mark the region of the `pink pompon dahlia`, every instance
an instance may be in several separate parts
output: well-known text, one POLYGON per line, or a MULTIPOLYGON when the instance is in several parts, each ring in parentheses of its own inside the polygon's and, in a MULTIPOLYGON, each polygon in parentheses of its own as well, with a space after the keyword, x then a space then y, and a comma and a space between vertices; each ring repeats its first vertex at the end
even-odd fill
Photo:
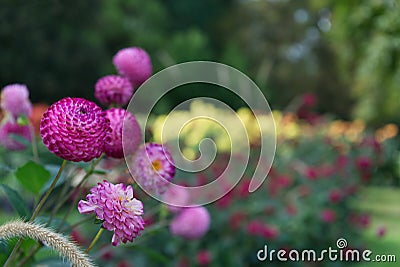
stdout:
POLYGON ((152 66, 150 57, 146 51, 141 48, 137 47, 130 47, 119 50, 113 58, 113 62, 119 74, 126 77, 131 81, 132 85, 136 88, 138 87, 150 77, 152 72, 152 66))
POLYGON ((132 164, 129 166, 134 179, 144 190, 150 193, 154 193, 159 195, 165 192, 169 183, 173 178, 175 174, 175 169, 174 162, 170 153, 163 145, 155 143, 146 143, 138 148, 132 159, 132 164))
POLYGON ((112 104, 116 104, 120 106, 126 105, 129 101, 133 94, 133 88, 128 78, 123 77, 116 75, 109 75, 99 79, 95 85, 95 96, 99 101, 101 103, 106 106, 110 106, 112 104))
POLYGON ((4 87, 1 92, 1 96, 0 107, 7 112, 12 115, 13 118, 16 119, 20 116, 24 116, 29 117, 32 111, 32 105, 29 99, 29 93, 28 89, 26 85, 18 84, 12 84, 4 87))
POLYGON ((163 195, 163 201, 165 201, 167 205, 167 209, 172 212, 176 213, 180 211, 186 206, 190 205, 190 195, 188 191, 185 187, 181 186, 169 186, 165 193, 163 195))
POLYGON ((31 142, 32 138, 30 130, 28 125, 20 125, 15 122, 11 121, 5 121, 0 127, 0 144, 2 145, 9 150, 22 150, 26 148, 26 145, 18 141, 11 136, 13 134, 24 138, 28 141, 31 142))
POLYGON ((144 221, 142 217, 143 213, 143 204, 133 196, 133 190, 131 186, 126 186, 121 183, 115 185, 105 180, 94 187, 89 191, 92 193, 87 195, 86 200, 80 200, 78 204, 78 211, 83 214, 94 212, 99 220, 103 220, 103 227, 110 231, 114 231, 114 234, 112 238, 112 245, 116 246, 120 244, 120 242, 125 243, 128 241, 132 242, 134 238, 136 238, 144 228, 144 221))
POLYGON ((109 121, 100 107, 92 102, 82 98, 73 98, 67 97, 51 105, 43 115, 40 125, 40 133, 46 147, 53 153, 66 160, 77 162, 82 161, 86 162, 99 157, 104 150, 105 143, 109 142, 111 130, 109 121))
POLYGON ((137 149, 141 143, 142 139, 142 133, 139 125, 134 115, 124 109, 120 108, 113 108, 105 111, 107 119, 109 119, 112 132, 111 133, 111 142, 105 144, 104 148, 106 155, 115 158, 122 158, 124 155, 122 140, 123 126, 125 127, 124 135, 124 142, 125 154, 128 155, 133 154, 137 149))
POLYGON ((206 208, 202 207, 194 207, 192 208, 186 208, 175 217, 172 221, 170 225, 170 230, 172 234, 188 239, 198 239, 202 237, 208 230, 210 225, 210 216, 206 208))

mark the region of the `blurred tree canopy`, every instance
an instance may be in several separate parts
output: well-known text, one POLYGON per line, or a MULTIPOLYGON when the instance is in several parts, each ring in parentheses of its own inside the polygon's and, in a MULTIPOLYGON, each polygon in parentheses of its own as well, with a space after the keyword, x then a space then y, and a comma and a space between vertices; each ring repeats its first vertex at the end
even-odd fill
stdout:
MULTIPOLYGON (((318 98, 320 112, 328 112, 342 118, 349 118, 354 114, 375 123, 379 118, 382 122, 399 120, 399 90, 396 82, 399 78, 399 25, 397 21, 400 10, 395 1, 297 0, 191 0, 118 0, 114 1, 98 0, 72 1, 50 0, 23 1, 19 0, 0 0, 0 86, 16 82, 28 84, 33 101, 50 103, 64 96, 78 96, 93 99, 94 82, 101 76, 116 72, 111 62, 114 54, 123 47, 140 46, 149 52, 152 57, 155 72, 176 63, 194 60, 212 60, 231 65, 244 72, 258 84, 274 109, 284 109, 304 92, 314 92, 318 98)), ((176 104, 200 92, 207 96, 226 98, 226 92, 210 86, 195 86, 188 89, 183 89, 167 96, 162 110, 166 111, 176 104)), ((244 104, 230 95, 232 107, 238 107, 244 104)))

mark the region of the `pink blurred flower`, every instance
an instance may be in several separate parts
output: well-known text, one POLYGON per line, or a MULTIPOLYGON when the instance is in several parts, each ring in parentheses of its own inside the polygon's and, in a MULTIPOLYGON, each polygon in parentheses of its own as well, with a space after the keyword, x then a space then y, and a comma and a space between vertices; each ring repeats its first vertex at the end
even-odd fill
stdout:
POLYGON ((367 156, 361 156, 356 159, 356 165, 357 169, 361 172, 369 172, 372 167, 372 160, 367 156))
POLYGON ((260 220, 252 220, 248 223, 247 228, 247 230, 248 234, 253 235, 260 235, 262 234, 264 225, 263 224, 260 220))
POLYGON ((173 178, 175 174, 175 166, 171 155, 167 148, 160 144, 152 143, 147 143, 139 147, 132 160, 131 169, 133 177, 135 180, 143 189, 156 194, 162 194, 166 191, 168 184, 173 178))
POLYGON ((279 234, 279 233, 278 229, 274 226, 268 225, 263 225, 261 232, 261 235, 265 238, 269 240, 273 240, 277 238, 279 234))
POLYGON ((342 198, 342 193, 341 191, 337 189, 332 189, 334 190, 331 190, 329 194, 329 198, 330 202, 334 203, 338 203, 342 198))
POLYGON ((137 88, 151 76, 152 70, 152 66, 150 57, 144 49, 137 47, 130 47, 119 50, 113 58, 113 63, 120 75, 127 77, 135 88, 137 88))
POLYGON ((0 126, 0 144, 9 150, 22 150, 26 148, 26 145, 16 140, 12 137, 13 134, 21 137, 25 139, 30 142, 32 141, 32 138, 29 126, 25 125, 20 125, 15 122, 14 122, 10 120, 3 122, 0 126))
POLYGON ((190 204, 190 196, 186 188, 182 187, 170 186, 163 195, 163 200, 168 203, 167 206, 168 210, 174 213, 181 211, 183 207, 184 207, 190 204))
POLYGON ((67 97, 51 105, 43 115, 40 126, 40 131, 44 145, 53 153, 66 160, 77 162, 82 161, 89 161, 100 156, 103 152, 105 143, 110 140, 110 123, 101 108, 92 102, 82 98, 73 98, 67 97))
POLYGON ((14 119, 16 119, 20 116, 24 116, 29 117, 32 111, 32 105, 29 99, 29 93, 28 89, 26 85, 18 84, 13 84, 5 86, 2 90, 0 96, 1 100, 0 103, 0 107, 10 114, 11 114, 14 119))
POLYGON ((90 190, 91 194, 87 195, 86 200, 80 200, 78 204, 78 209, 80 213, 85 214, 93 212, 95 213, 97 218, 103 221, 103 227, 110 231, 114 231, 114 234, 112 238, 112 245, 116 246, 120 244, 120 242, 125 243, 128 241, 132 242, 134 238, 136 238, 144 228, 144 222, 142 217, 143 213, 143 203, 133 197, 133 190, 131 186, 126 187, 124 184, 120 184, 114 185, 105 180, 101 183, 98 183, 98 185, 90 190))
POLYGON ((230 216, 229 223, 230 227, 234 230, 238 229, 241 225, 246 217, 246 214, 242 212, 235 212, 230 216))
POLYGON ((379 237, 383 237, 386 233, 386 228, 382 226, 378 228, 377 231, 377 236, 379 237))
POLYGON ((113 108, 105 111, 106 116, 110 122, 111 132, 111 141, 105 143, 104 147, 104 151, 107 156, 115 158, 123 158, 125 151, 125 155, 131 155, 137 150, 140 145, 142 141, 142 134, 141 129, 136 119, 132 113, 121 108, 113 108), (125 150, 123 150, 123 140, 124 138, 124 146, 125 150), (123 126, 124 128, 124 134, 123 132, 123 126))
POLYGON ((115 104, 122 106, 126 105, 129 101, 133 94, 133 88, 128 78, 123 77, 116 75, 109 75, 104 77, 103 77, 98 80, 95 85, 95 96, 99 101, 102 105, 109 106, 115 104))
POLYGON ((178 214, 175 217, 172 221, 170 225, 170 230, 172 234, 188 239, 198 239, 202 237, 208 230, 210 225, 210 216, 206 208, 202 207, 195 207, 191 208, 186 208, 178 214))
POLYGON ((325 209, 321 212, 320 216, 322 221, 326 223, 331 223, 335 221, 336 219, 336 212, 330 209, 325 209))
POLYGON ((316 180, 318 178, 318 174, 317 169, 313 167, 310 167, 305 170, 305 177, 311 180, 316 180))
POLYGON ((197 253, 196 258, 196 260, 199 266, 206 266, 210 264, 211 262, 211 253, 209 251, 205 250, 201 250, 197 253))
POLYGON ((311 93, 305 93, 304 95, 303 93, 302 100, 302 104, 307 107, 312 107, 316 105, 317 103, 317 98, 315 94, 311 93))

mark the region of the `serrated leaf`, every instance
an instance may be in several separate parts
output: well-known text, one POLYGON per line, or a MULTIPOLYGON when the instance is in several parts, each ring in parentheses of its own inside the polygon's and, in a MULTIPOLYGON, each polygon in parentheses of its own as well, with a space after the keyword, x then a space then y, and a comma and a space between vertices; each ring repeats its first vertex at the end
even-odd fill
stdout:
POLYGON ((12 206, 22 218, 30 218, 30 213, 29 209, 27 205, 18 192, 8 186, 4 184, 0 184, 6 194, 12 206))
POLYGON ((50 172, 41 165, 32 161, 29 161, 23 166, 17 169, 15 174, 18 180, 26 189, 30 191, 38 196, 40 191, 49 179, 50 177, 50 172))

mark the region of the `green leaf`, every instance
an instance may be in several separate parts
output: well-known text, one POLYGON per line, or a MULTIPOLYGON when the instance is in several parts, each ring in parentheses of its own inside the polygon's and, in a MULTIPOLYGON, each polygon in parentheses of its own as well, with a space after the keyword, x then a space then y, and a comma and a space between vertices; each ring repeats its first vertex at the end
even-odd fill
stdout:
POLYGON ((17 169, 15 174, 18 180, 26 189, 30 191, 36 195, 39 195, 40 190, 41 190, 45 183, 49 180, 50 176, 50 172, 43 167, 43 166, 32 161, 30 161, 23 166, 17 169))
POLYGON ((17 212, 20 216, 26 218, 30 218, 30 213, 29 209, 27 205, 18 192, 8 186, 4 184, 1 184, 1 186, 5 192, 12 206, 17 212))
POLYGON ((17 124, 23 126, 25 126, 29 124, 29 120, 28 117, 24 116, 19 116, 17 119, 17 124))
POLYGON ((22 136, 17 134, 11 133, 9 136, 13 139, 19 143, 20 143, 24 145, 27 147, 29 147, 31 144, 31 142, 26 138, 22 136))

